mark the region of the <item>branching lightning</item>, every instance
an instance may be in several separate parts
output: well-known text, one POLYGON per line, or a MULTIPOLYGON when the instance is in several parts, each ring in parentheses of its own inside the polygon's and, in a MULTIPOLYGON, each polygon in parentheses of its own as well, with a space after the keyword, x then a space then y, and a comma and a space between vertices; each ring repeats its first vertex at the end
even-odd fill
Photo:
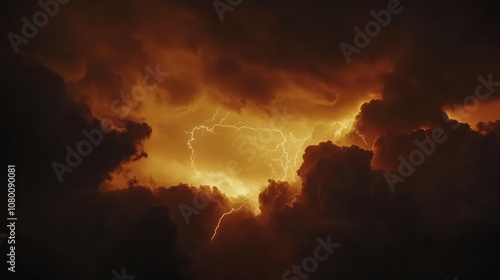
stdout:
POLYGON ((344 136, 351 130, 354 123, 354 118, 350 118, 342 121, 338 121, 334 122, 331 126, 334 131, 333 137, 335 138, 331 140, 336 140, 341 138, 344 136))
MULTIPOLYGON (((296 180, 294 171, 298 169, 301 161, 301 156, 304 146, 310 137, 302 139, 297 138, 292 132, 285 132, 281 129, 271 127, 251 126, 240 121, 233 124, 229 123, 228 119, 229 113, 223 115, 217 110, 212 117, 204 121, 202 125, 196 126, 186 133, 190 136, 186 143, 190 151, 190 160, 191 166, 195 173, 194 178, 202 176, 202 171, 197 169, 196 160, 198 154, 193 143, 200 140, 196 137, 203 136, 205 132, 215 135, 225 132, 222 129, 229 129, 235 132, 245 131, 256 132, 260 136, 264 132, 271 136, 269 141, 262 141, 254 146, 255 149, 260 151, 260 157, 252 159, 266 164, 273 174, 275 174, 283 180, 296 180)), ((334 141, 343 138, 351 129, 355 119, 347 119, 332 123, 329 135, 334 141)), ((242 209, 243 205, 238 208, 231 208, 231 210, 221 215, 215 228, 211 240, 213 242, 225 217, 242 209)), ((241 140, 246 138, 250 142, 256 139, 245 133, 237 133, 233 145, 241 140)))
POLYGON ((211 241, 213 241, 213 240, 217 234, 217 230, 218 230, 222 221, 225 216, 237 211, 242 210, 240 209, 244 206, 242 205, 237 209, 233 208, 228 212, 224 213, 219 219, 218 223, 214 231, 214 233, 212 237, 211 236, 211 241))
MULTIPOLYGON (((239 122, 235 124, 227 124, 225 122, 229 115, 228 113, 222 117, 214 124, 210 126, 208 125, 202 125, 194 127, 191 131, 185 131, 190 135, 190 139, 187 141, 187 145, 191 152, 190 159, 192 168, 194 169, 195 174, 194 178, 199 177, 201 174, 195 164, 197 153, 193 145, 193 143, 196 139, 197 132, 201 131, 201 135, 206 132, 213 134, 219 134, 215 131, 219 128, 228 128, 233 129, 236 131, 247 130, 257 132, 262 130, 279 135, 280 141, 273 149, 266 149, 264 154, 267 155, 274 152, 279 152, 282 154, 276 159, 269 156, 270 160, 279 162, 279 164, 282 170, 277 173, 281 173, 281 180, 286 180, 287 176, 289 176, 289 170, 297 167, 298 158, 300 157, 301 147, 299 143, 303 143, 309 138, 303 139, 297 139, 291 132, 288 140, 287 138, 282 130, 275 128, 262 128, 259 126, 249 126, 239 122), (298 151, 292 157, 288 151, 286 145, 293 142, 298 151)), ((206 123, 215 122, 219 113, 218 109, 211 119, 205 120, 206 123)))
MULTIPOLYGON (((332 140, 336 140, 341 139, 347 135, 348 133, 353 131, 353 129, 355 122, 355 117, 353 116, 351 117, 341 121, 335 121, 331 126, 331 127, 334 131, 332 140)), ((364 136, 358 133, 357 135, 361 138, 366 145, 368 145, 367 141, 365 140, 364 136)))
MULTIPOLYGON (((193 146, 192 147, 192 142, 195 141, 195 133, 200 130, 202 131, 202 135, 205 132, 209 132, 213 134, 218 134, 214 132, 214 129, 222 124, 228 116, 229 114, 228 112, 225 117, 221 118, 219 122, 210 127, 203 125, 195 127, 189 132, 185 132, 190 134, 190 138, 187 143, 188 146, 191 151, 190 159, 191 163, 191 165, 193 168, 195 172, 195 177, 199 177, 200 173, 197 169, 195 164, 196 152, 193 146)), ((216 112, 217 113, 215 113, 211 119, 212 120, 207 120, 204 122, 209 122, 214 121, 219 112, 218 108, 216 112)))

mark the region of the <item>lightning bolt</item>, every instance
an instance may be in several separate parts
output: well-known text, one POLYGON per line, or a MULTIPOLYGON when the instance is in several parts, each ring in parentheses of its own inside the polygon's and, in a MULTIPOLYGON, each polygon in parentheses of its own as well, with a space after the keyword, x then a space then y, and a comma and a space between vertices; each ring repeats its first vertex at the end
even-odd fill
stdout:
MULTIPOLYGON (((330 127, 334 132, 330 138, 333 142, 340 140, 346 136, 351 132, 356 132, 353 128, 355 124, 355 116, 351 116, 341 121, 336 121, 332 123, 330 127)), ((357 134, 368 147, 368 144, 364 136, 358 133, 357 134)))
MULTIPOLYGON (((289 173, 290 168, 296 168, 298 159, 300 156, 299 154, 301 151, 299 147, 299 142, 304 142, 307 138, 302 140, 298 139, 290 132, 290 139, 289 141, 282 130, 274 128, 261 128, 260 126, 254 127, 239 123, 233 125, 224 123, 230 114, 227 113, 211 126, 207 125, 202 125, 194 127, 190 132, 186 131, 186 133, 190 135, 190 139, 187 141, 187 145, 191 152, 190 159, 192 167, 195 173, 194 178, 200 177, 201 173, 197 168, 195 163, 197 154, 193 146, 193 142, 195 141, 197 132, 201 131, 202 135, 205 133, 218 134, 216 131, 217 128, 230 128, 236 131, 247 130, 258 132, 262 130, 278 134, 282 140, 272 149, 266 149, 265 154, 268 155, 271 153, 281 151, 281 156, 277 159, 271 159, 278 162, 281 167, 281 172, 275 172, 277 173, 281 173, 282 180, 286 180, 289 173), (286 147, 288 141, 294 144, 297 148, 297 152, 293 158, 289 154, 286 147)), ((204 120, 206 123, 215 122, 219 113, 218 109, 211 119, 204 120)))
MULTIPOLYGON (((265 163, 273 174, 277 174, 277 177, 281 177, 281 180, 287 180, 290 175, 292 180, 296 181, 296 176, 294 172, 298 167, 305 142, 312 137, 308 137, 303 139, 299 139, 291 132, 286 135, 282 130, 275 128, 263 128, 259 126, 250 126, 240 122, 233 124, 229 124, 225 123, 230 113, 227 113, 223 116, 218 118, 219 112, 219 108, 211 118, 204 121, 207 124, 194 127, 190 132, 186 131, 190 136, 187 145, 191 152, 190 158, 191 164, 195 174, 194 178, 200 177, 201 173, 196 166, 196 158, 197 154, 193 144, 200 131, 202 136, 205 133, 218 134, 217 129, 224 128, 230 128, 236 131, 246 130, 255 132, 264 131, 279 135, 280 142, 275 147, 270 149, 266 147, 263 154, 268 157, 262 161, 268 161, 265 163), (280 166, 280 170, 276 170, 273 162, 280 166), (287 149, 291 147, 295 150, 295 154, 287 149), (276 158, 272 153, 282 153, 276 158), (210 127, 209 123, 213 123, 210 127)), ((330 140, 336 141, 342 139, 351 131, 355 121, 355 117, 351 116, 343 120, 333 122, 330 127, 333 133, 330 136, 330 140)), ((243 137, 239 136, 233 144, 243 137)), ((360 135, 365 143, 365 139, 360 135)), ((261 150, 264 148, 257 148, 261 150)))
MULTIPOLYGON (((290 132, 290 136, 292 140, 292 141, 295 145, 296 149, 296 152, 294 157, 294 161, 292 166, 293 170, 297 170, 299 168, 298 164, 300 157, 301 159, 301 154, 303 151, 302 147, 304 146, 305 141, 309 140, 310 138, 311 137, 307 137, 303 139, 297 139, 292 132, 291 134, 290 132), (299 146, 298 142, 302 144, 299 146)), ((295 180, 295 172, 293 176, 293 180, 295 180)))
MULTIPOLYGON (((191 151, 190 159, 191 163, 191 165, 193 168, 195 172, 195 174, 194 178, 198 177, 201 174, 197 169, 195 164, 196 152, 193 146, 192 147, 192 142, 195 141, 195 133, 200 130, 203 132, 209 132, 213 134, 218 134, 214 132, 214 129, 218 126, 222 125, 222 121, 223 123, 228 116, 229 114, 228 112, 225 117, 221 118, 219 122, 210 127, 203 125, 195 127, 189 132, 185 132, 190 134, 190 138, 187 143, 188 146, 191 151)), ((214 121, 219 112, 218 108, 211 120, 207 120, 204 122, 207 122, 214 121)))
POLYGON ((347 134, 351 129, 354 123, 354 118, 350 118, 348 119, 334 122, 331 126, 334 131, 334 139, 332 140, 336 140, 341 138, 347 134))
POLYGON ((242 210, 240 209, 244 206, 242 205, 237 209, 232 208, 229 212, 224 213, 219 219, 218 223, 214 231, 214 233, 212 237, 211 236, 211 240, 212 242, 215 237, 222 221, 225 216, 237 211, 242 210))

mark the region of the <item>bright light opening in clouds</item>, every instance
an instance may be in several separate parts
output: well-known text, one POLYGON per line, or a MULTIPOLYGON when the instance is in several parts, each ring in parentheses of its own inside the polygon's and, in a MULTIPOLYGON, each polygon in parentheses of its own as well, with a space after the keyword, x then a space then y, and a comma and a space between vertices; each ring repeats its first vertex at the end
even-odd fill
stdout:
POLYGON ((293 106, 277 105, 265 110, 244 108, 238 111, 227 109, 203 99, 196 105, 189 108, 178 109, 154 103, 152 98, 144 103, 144 108, 134 117, 146 120, 153 129, 151 137, 144 145, 149 157, 125 165, 112 175, 113 179, 102 184, 104 189, 114 189, 133 178, 144 184, 148 184, 152 187, 174 185, 185 182, 194 186, 205 185, 218 187, 223 193, 230 197, 246 196, 254 209, 258 210, 258 195, 266 185, 268 179, 287 181, 299 187, 299 179, 296 173, 302 162, 302 157, 305 147, 320 141, 331 140, 340 144, 351 144, 345 137, 351 131, 358 108, 353 108, 352 112, 337 120, 316 119, 303 114, 294 114, 293 106))

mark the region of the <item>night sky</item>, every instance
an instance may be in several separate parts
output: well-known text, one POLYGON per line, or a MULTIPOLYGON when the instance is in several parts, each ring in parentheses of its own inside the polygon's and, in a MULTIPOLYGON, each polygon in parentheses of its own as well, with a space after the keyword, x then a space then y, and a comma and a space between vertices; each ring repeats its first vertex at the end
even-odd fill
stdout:
POLYGON ((500 3, 495 1, 364 0, 360 1, 190 0, 70 0, 6 1, 1 3, 2 27, 0 92, 3 115, 3 163, 5 170, 0 236, 1 279, 102 280, 332 280, 457 280, 498 279, 500 236, 500 3), (15 217, 15 228, 8 227, 15 217))

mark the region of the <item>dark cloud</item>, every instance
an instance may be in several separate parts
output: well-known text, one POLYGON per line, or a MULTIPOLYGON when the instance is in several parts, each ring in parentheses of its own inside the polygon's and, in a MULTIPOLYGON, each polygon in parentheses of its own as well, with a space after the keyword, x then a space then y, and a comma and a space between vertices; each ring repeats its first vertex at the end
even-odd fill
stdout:
MULTIPOLYGON (((341 91, 341 104, 349 104, 350 100, 364 99, 374 81, 367 83, 371 75, 370 71, 357 71, 355 84, 342 70, 350 69, 338 46, 340 42, 352 40, 354 26, 359 25, 370 19, 368 8, 375 8, 374 3, 361 10, 357 4, 325 1, 320 1, 313 4, 305 4, 300 1, 291 1, 284 3, 263 1, 242 3, 235 11, 226 13, 227 21, 221 23, 212 4, 208 2, 162 1, 152 0, 139 3, 133 1, 73 2, 61 7, 61 12, 41 29, 36 39, 20 48, 24 53, 33 54, 47 65, 81 88, 75 93, 82 94, 91 86, 98 91, 100 99, 113 100, 119 96, 118 92, 132 86, 131 75, 142 71, 146 65, 160 64, 177 78, 177 82, 161 85, 167 95, 165 99, 175 104, 186 104, 201 94, 200 88, 205 85, 217 91, 228 106, 236 107, 271 104, 278 94, 289 90, 290 81, 302 87, 306 84, 322 84, 329 89, 320 93, 327 100, 336 100, 341 91), (179 53, 195 57, 192 67, 201 73, 197 81, 182 74, 184 66, 175 61, 179 53), (259 15, 259 21, 254 21, 255 15, 259 15), (164 54, 157 54, 166 50, 164 54)), ((379 45, 368 51, 367 55, 375 64, 375 55, 383 57, 390 52, 379 45)), ((18 20, 14 17, 9 23, 14 31, 19 32, 18 20)), ((379 1, 379 7, 386 7, 385 1, 379 1)), ((390 36, 395 39, 397 33, 390 36)))
MULTIPOLYGON (((64 148, 68 145, 76 149, 79 142, 86 139, 81 130, 100 130, 100 122, 94 119, 86 105, 73 103, 67 94, 61 78, 37 63, 24 61, 20 56, 6 61, 3 67, 9 71, 2 71, 2 104, 10 104, 3 109, 9 121, 5 122, 4 131, 10 131, 6 143, 6 162, 16 165, 16 180, 17 213, 19 220, 17 231, 18 250, 19 259, 18 268, 22 275, 33 277, 43 275, 51 275, 56 279, 66 279, 74 276, 79 279, 87 279, 99 266, 95 244, 105 232, 99 225, 100 221, 98 207, 98 186, 122 163, 135 160, 146 155, 141 143, 150 136, 151 130, 147 124, 127 122, 123 132, 114 131, 103 135, 102 143, 94 147, 89 156, 83 158, 80 164, 70 173, 64 173, 62 182, 60 183, 51 165, 55 160, 64 164, 67 152, 64 148)), ((136 225, 129 224, 127 230, 132 230, 136 225)), ((167 214, 163 219, 169 219, 167 214)))
MULTIPOLYGON (((498 183, 494 170, 499 170, 498 122, 481 125, 483 134, 472 131, 466 124, 455 130, 445 127, 449 139, 435 148, 436 152, 411 176, 392 193, 383 176, 385 171, 371 167, 372 153, 356 147, 338 147, 330 142, 308 147, 304 155, 304 162, 298 172, 303 181, 302 195, 298 200, 292 199, 292 191, 284 184, 270 183, 267 189, 261 193, 262 210, 277 208, 272 212, 274 227, 286 228, 285 235, 295 237, 296 262, 307 256, 307 248, 314 247, 304 241, 328 232, 342 245, 327 263, 313 275, 319 279, 329 279, 336 277, 351 279, 374 278, 443 279, 452 275, 462 275, 466 278, 481 275, 485 277, 494 274, 494 251, 498 242, 496 235, 500 228, 494 217, 499 214, 500 209, 494 201, 499 194, 498 183)), ((375 157, 386 166, 395 166, 389 161, 401 154, 406 157, 415 140, 429 135, 430 130, 380 138, 376 144, 375 157)))
MULTIPOLYGON (((486 1, 403 2, 405 8, 361 54, 353 56, 353 63, 348 65, 338 46, 343 40, 352 44, 354 28, 372 20, 369 11, 386 7, 387 0, 363 3, 339 1, 244 1, 221 23, 210 1, 139 1, 72 1, 14 57, 9 45, 2 49, 1 84, 4 119, 5 153, 8 164, 16 164, 16 190, 19 221, 17 231, 18 253, 17 276, 21 279, 112 279, 112 269, 125 270, 140 279, 280 279, 285 271, 313 254, 318 236, 342 244, 312 275, 310 279, 453 279, 491 279, 497 272, 500 227, 499 221, 500 122, 478 123, 476 131, 467 124, 443 121, 443 111, 475 93, 479 75, 499 80, 498 4, 486 1), (101 104, 109 104, 146 72, 145 67, 159 64, 173 75, 161 85, 157 101, 185 107, 209 89, 209 96, 234 109, 249 106, 268 108, 285 93, 299 85, 311 91, 300 97, 324 101, 325 118, 339 115, 343 106, 351 107, 380 89, 380 96, 364 104, 356 118, 355 130, 346 137, 359 146, 339 146, 329 141, 307 147, 303 156, 304 161, 297 173, 303 182, 298 187, 288 182, 269 180, 259 195, 260 214, 251 213, 244 198, 231 199, 214 186, 195 187, 183 184, 153 188, 132 178, 119 190, 100 192, 98 187, 125 164, 147 156, 144 144, 153 132, 149 124, 124 119, 120 130, 103 135, 103 141, 60 183, 51 165, 54 161, 65 162, 67 145, 75 148, 84 137, 82 130, 100 129, 101 122, 96 118, 101 104), (406 157, 418 147, 414 140, 430 139, 435 128, 443 129, 447 136, 414 172, 392 191, 384 177, 385 171, 398 172, 399 156, 406 157), (181 205, 195 209, 187 224, 181 205)), ((21 4, 8 4, 7 31, 20 31, 20 18, 37 10, 33 1, 27 10, 20 9, 21 4)), ((499 99, 495 93, 485 103, 499 99)))
POLYGON ((395 165, 394 158, 411 150, 415 140, 429 136, 430 130, 383 136, 376 142, 374 153, 355 146, 341 147, 328 142, 306 148, 303 164, 297 172, 303 182, 300 190, 284 182, 270 181, 260 195, 261 213, 257 217, 243 208, 225 217, 214 240, 210 240, 220 217, 235 207, 217 188, 204 187, 200 189, 182 185, 152 190, 132 183, 129 188, 98 195, 97 188, 104 176, 140 150, 140 143, 145 136, 143 125, 130 123, 127 132, 108 135, 116 150, 95 150, 97 161, 87 158, 93 165, 103 164, 93 172, 82 164, 81 169, 87 176, 78 176, 79 169, 60 185, 50 169, 50 162, 62 145, 79 139, 80 128, 93 128, 98 124, 86 121, 89 112, 85 107, 74 105, 66 97, 61 80, 39 65, 27 66, 19 62, 11 64, 10 78, 5 81, 7 92, 18 93, 4 96, 11 104, 31 98, 35 103, 23 103, 28 110, 21 112, 7 111, 16 121, 6 128, 15 131, 14 123, 33 122, 37 126, 23 127, 26 134, 10 143, 13 148, 7 158, 16 158, 22 154, 31 155, 33 167, 18 165, 20 195, 30 193, 21 202, 20 216, 26 224, 19 228, 20 255, 25 255, 18 267, 28 278, 47 274, 56 279, 110 279, 111 270, 125 267, 129 274, 148 278, 165 277, 172 279, 279 279, 285 271, 313 253, 316 238, 329 236, 341 245, 312 276, 318 279, 342 278, 407 279, 443 279, 451 274, 470 278, 478 275, 483 278, 495 272, 495 254, 500 226, 496 221, 500 210, 496 204, 500 153, 499 123, 481 123, 477 133, 464 124, 455 130, 447 123, 442 125, 449 137, 424 164, 392 193, 383 177, 384 169, 392 170, 395 165), (193 199, 200 193, 208 197, 208 204, 186 224, 179 208, 180 203, 193 206, 193 199), (23 84, 16 69, 39 78, 29 85, 23 84), (46 144, 45 151, 29 144, 30 138, 46 144), (45 87, 52 98, 42 98, 45 87), (77 176, 79 181, 72 182, 71 176, 77 176), (56 129, 53 125, 59 125, 67 129, 56 129), (380 170, 371 165, 377 161, 380 170), (43 191, 36 187, 44 185, 43 191))
MULTIPOLYGON (((490 73, 494 77, 500 77, 500 72, 494 62, 500 55, 498 48, 499 40, 491 35, 491 30, 499 27, 500 23, 491 16, 491 11, 498 10, 498 5, 488 1, 481 1, 477 3, 462 2, 451 5, 445 2, 434 5, 428 5, 421 2, 413 7, 409 7, 404 22, 398 24, 398 31, 413 35, 403 47, 403 51, 399 53, 393 70, 383 78, 382 100, 373 100, 364 104, 357 118, 357 128, 360 133, 366 135, 371 144, 378 136, 387 133, 397 133, 439 124, 442 120, 442 110, 451 107, 455 104, 463 104, 466 97, 475 94, 479 76, 487 77, 490 73)), ((497 94, 492 94, 486 102, 499 99, 497 94)), ((386 47, 391 45, 388 41, 386 47)))

